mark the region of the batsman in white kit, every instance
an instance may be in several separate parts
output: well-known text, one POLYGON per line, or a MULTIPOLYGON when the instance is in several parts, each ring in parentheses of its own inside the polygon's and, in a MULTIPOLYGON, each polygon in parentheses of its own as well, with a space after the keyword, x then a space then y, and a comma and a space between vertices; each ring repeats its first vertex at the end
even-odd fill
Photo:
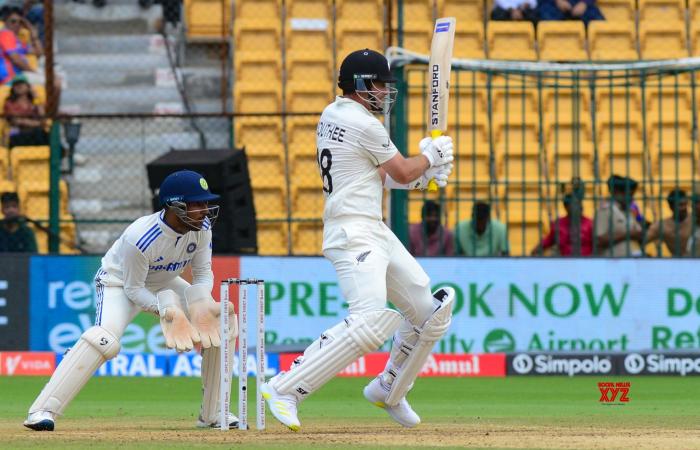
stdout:
MULTIPOLYGON (((219 307, 211 295, 213 282, 211 228, 218 214, 218 206, 211 206, 207 203, 220 197, 210 192, 206 180, 197 172, 182 170, 170 174, 160 185, 159 197, 163 210, 140 218, 129 226, 102 259, 102 264, 95 277, 97 297, 95 325, 84 332, 77 342, 64 357, 49 381, 31 406, 24 426, 39 431, 54 429, 56 419, 104 362, 113 358, 120 352, 120 340, 126 327, 141 310, 158 314, 167 346, 181 352, 192 350, 197 343, 201 343, 203 397, 197 427, 219 427, 220 358, 219 307), (192 285, 179 276, 187 266, 191 266, 193 280, 192 285)), ((229 340, 234 342, 237 336, 234 318, 229 340)), ((229 414, 230 427, 237 426, 238 418, 229 414)))
POLYGON ((293 364, 289 371, 282 372, 262 385, 262 391, 274 416, 291 430, 298 431, 301 425, 297 415, 298 405, 349 364, 366 353, 377 350, 388 338, 393 336, 392 350, 386 368, 364 388, 364 396, 369 402, 386 410, 393 420, 406 427, 414 427, 421 421, 405 398, 435 344, 450 326, 454 289, 442 288, 431 294, 429 277, 382 220, 383 189, 425 189, 431 179, 444 188, 452 169, 453 145, 450 137, 426 138, 420 142, 421 155, 405 158, 395 147, 383 125, 374 115, 383 113, 394 102, 397 90, 389 85, 394 82, 386 57, 367 48, 349 54, 341 64, 338 85, 344 93, 323 110, 317 129, 317 155, 325 199, 323 253, 336 269, 341 291, 349 306, 349 314, 344 320, 322 333, 293 364), (389 299, 401 312, 386 308, 389 299))

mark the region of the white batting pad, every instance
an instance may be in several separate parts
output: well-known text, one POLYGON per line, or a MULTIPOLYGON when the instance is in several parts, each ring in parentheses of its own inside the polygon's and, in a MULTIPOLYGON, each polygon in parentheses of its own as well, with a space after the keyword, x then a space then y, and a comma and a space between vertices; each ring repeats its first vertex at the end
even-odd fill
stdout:
POLYGON ((437 290, 433 295, 438 307, 426 321, 421 328, 414 328, 415 333, 407 339, 399 340, 395 339, 394 345, 400 345, 400 352, 392 352, 392 359, 389 370, 381 375, 385 384, 391 387, 385 403, 390 406, 396 406, 412 387, 414 381, 431 352, 435 344, 447 331, 451 323, 452 309, 455 293, 453 288, 445 287, 437 290))
MULTIPOLYGON (((220 385, 221 381, 220 376, 221 353, 219 348, 215 347, 202 349, 202 364, 201 368, 202 388, 202 401, 200 411, 200 420, 207 423, 216 423, 220 417, 219 405, 220 385)), ((230 322, 229 347, 229 361, 233 361, 236 339, 238 335, 236 314, 230 322)), ((229 377, 229 383, 231 383, 233 377, 229 377)), ((232 370, 233 364, 230 365, 232 370)))
POLYGON ((69 403, 88 381, 96 370, 106 361, 113 358, 119 353, 120 347, 119 340, 110 332, 99 326, 93 326, 84 332, 78 341, 65 356, 53 374, 51 378, 30 408, 29 413, 31 414, 37 411, 48 411, 61 415, 69 403))
POLYGON ((300 401, 318 389, 349 364, 361 356, 377 349, 397 330, 403 320, 402 314, 388 309, 382 309, 377 311, 361 314, 352 314, 335 326, 323 333, 320 339, 316 341, 305 351, 303 361, 289 371, 269 382, 279 394, 294 394, 300 401))

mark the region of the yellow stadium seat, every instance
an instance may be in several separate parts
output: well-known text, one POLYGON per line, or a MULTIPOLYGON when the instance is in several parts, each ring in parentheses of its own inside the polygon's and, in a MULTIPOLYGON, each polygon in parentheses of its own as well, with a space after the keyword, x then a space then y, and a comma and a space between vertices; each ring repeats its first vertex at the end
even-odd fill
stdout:
MULTIPOLYGON (((690 46, 691 56, 696 56, 700 55, 700 13, 695 14, 699 18, 690 22, 690 46)), ((700 11, 700 1, 698 4, 698 10, 700 11)))
POLYGON ((278 219, 287 217, 288 210, 287 205, 288 205, 287 190, 282 179, 275 179, 269 178, 266 185, 253 186, 253 196, 256 214, 257 219, 278 219))
POLYGON ((537 55, 535 49, 535 34, 532 24, 528 22, 506 22, 490 21, 487 25, 487 33, 488 47, 487 54, 490 59, 513 60, 537 60, 537 55))
POLYGON ((677 22, 685 22, 685 0, 639 0, 639 19, 640 23, 657 22, 662 22, 668 25, 677 22))
POLYGON ((282 109, 282 89, 281 85, 272 83, 249 83, 236 83, 234 86, 234 100, 236 111, 243 113, 269 113, 280 112, 282 109))
POLYGON ((184 0, 184 12, 187 34, 187 39, 225 39, 230 32, 229 26, 232 22, 230 13, 231 9, 231 0, 184 0))
POLYGON ((339 62, 350 52, 364 48, 370 48, 381 52, 384 47, 383 36, 384 5, 382 0, 336 0, 336 22, 335 26, 336 40, 336 58, 339 62))
POLYGON ((469 154, 456 155, 456 167, 454 171, 456 176, 470 180, 483 181, 490 179, 490 159, 488 154, 471 153, 469 154))
POLYGON ((375 22, 360 23, 352 22, 338 22, 336 25, 336 40, 337 46, 336 55, 336 59, 340 62, 350 53, 356 50, 367 48, 373 49, 381 52, 384 47, 383 39, 382 35, 383 31, 381 22, 375 22))
POLYGON ((325 61, 330 67, 332 50, 332 29, 330 24, 326 24, 319 27, 309 26, 303 23, 295 26, 291 19, 286 30, 286 55, 289 60, 294 61, 300 60, 305 61, 325 61))
POLYGON ((643 59, 660 59, 683 58, 688 56, 688 51, 686 47, 686 35, 684 22, 678 22, 669 23, 663 22, 641 22, 639 26, 640 40, 640 54, 643 59))
POLYGON ((550 171, 547 175, 550 181, 563 182, 569 181, 575 177, 585 180, 592 180, 594 172, 592 161, 590 155, 582 151, 577 153, 564 154, 553 152, 549 152, 549 161, 547 169, 550 171))
POLYGON ((494 144, 496 152, 500 154, 509 154, 513 155, 530 154, 536 154, 540 152, 539 137, 538 139, 539 132, 537 122, 531 119, 518 123, 505 123, 497 124, 494 136, 494 144))
POLYGON ((4 147, 0 147, 0 181, 4 181, 10 179, 10 154, 8 149, 4 147))
POLYGON ((258 253, 262 255, 286 255, 289 253, 288 246, 288 225, 286 221, 274 222, 267 222, 258 220, 257 225, 257 233, 258 253))
POLYGON ((320 219, 323 217, 324 205, 324 194, 319 180, 316 186, 311 187, 303 186, 292 186, 292 216, 296 218, 309 218, 320 219))
POLYGON ((648 118, 658 118, 660 116, 667 120, 672 120, 677 117, 681 120, 688 120, 692 115, 692 91, 690 87, 682 86, 675 86, 668 84, 660 88, 652 81, 651 86, 647 85, 645 94, 646 98, 646 109, 648 118))
POLYGON ((700 0, 688 0, 688 15, 690 20, 691 28, 700 18, 700 0))
POLYGON ((284 147, 282 141, 282 120, 277 118, 263 117, 237 117, 234 121, 234 136, 237 147, 245 147, 246 151, 249 156, 265 155, 273 155, 284 156, 284 147))
POLYGON ((531 250, 539 243, 545 232, 539 223, 527 223, 523 224, 519 223, 512 223, 512 226, 508 226, 508 236, 511 256, 529 256, 531 250))
POLYGON ((506 123, 517 125, 526 120, 532 120, 536 119, 539 112, 537 92, 536 88, 531 90, 527 85, 527 81, 516 76, 507 80, 500 77, 494 77, 492 80, 492 87, 491 96, 493 116, 493 122, 498 125, 506 123))
POLYGON ((448 134, 453 138, 455 147, 455 153, 458 155, 469 156, 473 154, 489 155, 489 138, 487 124, 483 121, 478 122, 464 123, 448 129, 448 134))
POLYGON ((293 155, 305 154, 310 155, 316 155, 317 150, 316 145, 316 132, 318 121, 318 117, 290 117, 287 121, 287 132, 289 139, 289 152, 293 155))
POLYGON ((641 101, 642 94, 640 88, 618 86, 608 87, 608 80, 600 80, 596 89, 595 95, 596 99, 596 120, 611 121, 609 120, 636 122, 641 123, 642 119, 641 114, 641 110, 642 106, 641 101))
POLYGON ((235 59, 235 67, 236 75, 235 86, 249 84, 254 84, 263 85, 272 83, 275 84, 281 84, 281 79, 282 67, 279 59, 267 59, 251 58, 253 54, 247 53, 243 59, 239 54, 235 59))
POLYGON ((586 49, 586 37, 584 24, 580 21, 543 21, 538 24, 537 31, 537 37, 539 48, 539 59, 545 61, 581 61, 589 59, 586 49))
POLYGON ((634 21, 636 9, 635 0, 601 0, 597 3, 601 9, 603 14, 608 21, 615 22, 634 21))
POLYGON ((291 154, 289 166, 290 182, 294 188, 301 186, 309 188, 313 188, 319 191, 322 191, 322 186, 316 153, 304 153, 300 154, 291 154))
POLYGON ((293 0, 295 1, 286 3, 287 9, 287 18, 303 18, 326 19, 330 18, 330 10, 331 2, 327 0, 293 0))
POLYGON ((287 93, 287 107, 289 112, 315 112, 319 113, 334 100, 334 93, 330 83, 316 85, 305 83, 289 83, 287 93))
MULTIPOLYGON (((49 216, 49 185, 48 181, 19 181, 17 184, 17 191, 20 198, 21 208, 26 215, 35 220, 48 220, 49 216)), ((64 180, 60 180, 59 185, 60 196, 59 201, 61 216, 69 216, 68 210, 68 186, 64 180)))
POLYGON ((647 123, 648 145, 649 152, 653 156, 657 154, 664 153, 670 154, 678 152, 683 153, 691 153, 693 148, 692 117, 679 118, 673 117, 655 117, 651 116, 647 123))
POLYGON ((644 147, 644 143, 642 133, 642 123, 634 121, 626 121, 623 116, 609 120, 601 120, 597 122, 597 141, 599 154, 602 155, 611 153, 624 155, 628 152, 635 153, 642 153, 644 147))
POLYGON ((281 60, 281 26, 278 21, 271 24, 260 24, 254 21, 237 20, 234 24, 235 49, 234 58, 243 58, 247 61, 266 60, 281 60))
POLYGON ((35 147, 16 147, 12 149, 10 154, 12 178, 17 182, 32 181, 40 181, 48 183, 50 170, 49 160, 50 156, 50 147, 46 146, 39 146, 35 147))
POLYGON ((323 238, 323 222, 299 222, 297 223, 292 223, 292 253, 295 255, 321 255, 323 238))
MULTIPOLYGON (((0 194, 6 192, 17 192, 16 185, 13 181, 6 179, 0 179, 0 194)), ((0 210, 0 217, 2 216, 2 212, 0 210)))
POLYGON ((570 155, 576 153, 580 153, 587 156, 592 155, 592 132, 590 119, 582 121, 574 122, 549 122, 545 121, 543 125, 545 142, 550 156, 555 154, 562 155, 570 155))
POLYGON ((609 60, 636 60, 638 57, 636 46, 636 29, 634 21, 622 21, 618 22, 610 21, 592 21, 589 25, 588 30, 590 55, 592 60, 602 61, 609 60))
POLYGON ((690 185, 694 182, 697 184, 699 178, 698 168, 700 163, 697 159, 693 162, 692 154, 688 153, 680 154, 662 154, 655 160, 656 178, 662 181, 684 183, 690 185), (694 165, 696 169, 693 171, 694 165))
POLYGON ((438 0, 437 4, 439 13, 438 14, 439 17, 456 17, 458 28, 473 21, 483 25, 484 11, 484 2, 481 0, 438 0))
POLYGON ((485 123, 488 117, 487 98, 487 92, 482 80, 478 85, 472 86, 472 83, 476 83, 475 77, 472 73, 468 73, 461 76, 458 85, 453 84, 449 105, 448 119, 449 129, 456 125, 471 125, 477 123, 485 123))
POLYGON ((574 90, 569 88, 561 89, 544 89, 542 92, 542 104, 543 128, 546 130, 555 125, 573 125, 578 123, 582 124, 590 129, 591 118, 590 111, 590 91, 585 87, 581 87, 574 90))
POLYGON ((458 20, 458 25, 455 31, 455 39, 453 53, 453 58, 466 58, 485 59, 484 42, 484 31, 482 22, 471 22, 459 23, 458 20))
POLYGON ((531 182, 537 182, 543 175, 544 168, 541 163, 539 155, 531 153, 527 154, 523 154, 516 151, 514 152, 508 152, 502 155, 499 164, 501 167, 499 173, 499 179, 507 183, 524 181, 531 182))
MULTIPOLYGON (((59 254, 75 254, 79 253, 74 246, 76 242, 76 225, 72 222, 62 222, 59 226, 59 233, 61 240, 59 243, 59 254)), ((40 229, 33 224, 28 225, 34 232, 37 244, 37 249, 40 254, 47 254, 49 246, 49 236, 46 231, 40 229)), ((48 229, 48 224, 43 225, 48 229)))
POLYGON ((250 154, 247 159, 249 176, 253 187, 267 185, 269 178, 283 178, 285 175, 285 164, 283 154, 250 154))

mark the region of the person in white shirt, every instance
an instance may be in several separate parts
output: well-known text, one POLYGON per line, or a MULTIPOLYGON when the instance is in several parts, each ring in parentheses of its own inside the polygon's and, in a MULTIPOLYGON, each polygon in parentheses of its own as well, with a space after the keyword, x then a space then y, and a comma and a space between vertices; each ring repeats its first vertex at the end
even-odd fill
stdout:
MULTIPOLYGON (((211 268, 211 228, 218 214, 218 206, 210 206, 209 202, 220 198, 210 192, 205 179, 198 173, 187 170, 171 173, 162 183, 159 190, 159 198, 164 210, 138 219, 127 228, 102 259, 102 265, 95 276, 97 299, 96 317, 94 326, 85 331, 74 346, 65 356, 44 388, 30 408, 24 426, 37 431, 53 431, 56 417, 61 414, 98 368, 106 361, 115 357, 119 352, 121 338, 126 327, 141 310, 159 315, 167 347, 182 351, 192 350, 195 344, 201 342, 203 398, 197 427, 218 427, 219 364, 220 358, 218 349, 220 342, 218 319, 219 309, 211 295, 213 276, 211 268), (192 285, 179 276, 187 266, 191 266, 193 281, 192 285)), ((229 416, 231 426, 236 426, 239 420, 233 415, 229 416)), ((234 340, 237 335, 234 329, 229 338, 234 340)))
POLYGON ((396 90, 387 85, 394 82, 386 59, 380 53, 366 49, 356 51, 347 56, 341 65, 338 84, 344 93, 323 110, 317 129, 317 157, 325 197, 323 254, 336 268, 340 289, 348 304, 349 316, 320 335, 294 363, 289 371, 279 374, 260 387, 273 415, 292 431, 298 431, 301 425, 297 415, 297 405, 357 358, 378 348, 393 334, 393 348, 385 370, 364 389, 364 396, 372 403, 385 409, 395 421, 406 427, 416 426, 420 420, 405 398, 434 345, 449 328, 454 289, 442 288, 431 294, 429 277, 390 229, 382 221, 383 189, 425 189, 432 178, 443 188, 452 169, 453 145, 450 137, 426 138, 420 142, 421 154, 407 159, 395 147, 383 125, 374 115, 386 112, 395 99, 396 90), (386 308, 387 301, 391 301, 401 313, 386 308))

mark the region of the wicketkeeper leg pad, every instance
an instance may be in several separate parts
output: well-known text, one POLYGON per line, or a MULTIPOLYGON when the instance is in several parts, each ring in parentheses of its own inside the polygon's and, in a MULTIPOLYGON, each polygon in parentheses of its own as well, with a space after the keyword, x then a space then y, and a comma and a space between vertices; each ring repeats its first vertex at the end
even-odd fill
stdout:
POLYGON ((349 315, 345 320, 323 333, 320 339, 314 342, 305 352, 299 364, 295 364, 289 371, 269 382, 279 394, 294 394, 300 401, 318 389, 349 364, 361 356, 377 349, 397 330, 403 319, 401 314, 388 308, 366 313, 349 315))
POLYGON ((116 336, 100 326, 93 326, 84 332, 75 345, 67 353, 29 410, 30 414, 39 411, 48 411, 61 415, 70 402, 90 379, 95 371, 106 361, 115 357, 120 352, 120 343, 116 336))
MULTIPOLYGON (((202 348, 202 363, 201 367, 202 389, 202 401, 200 411, 200 421, 207 423, 216 423, 219 419, 220 412, 219 409, 220 405, 219 401, 220 391, 220 375, 221 355, 219 347, 202 348)), ((233 367, 233 357, 235 350, 235 344, 238 336, 237 317, 234 313, 230 321, 229 344, 229 360, 231 363, 231 371, 233 367)), ((231 382, 233 377, 229 377, 229 383, 231 382)))
POLYGON ((407 337, 400 338, 397 332, 394 338, 394 346, 389 363, 386 370, 381 376, 383 383, 389 387, 389 393, 385 402, 389 406, 396 406, 412 387, 414 381, 431 352, 435 344, 448 330, 451 322, 452 308, 455 295, 454 289, 447 287, 439 289, 432 294, 437 307, 433 313, 420 328, 414 327, 414 333, 407 337))

